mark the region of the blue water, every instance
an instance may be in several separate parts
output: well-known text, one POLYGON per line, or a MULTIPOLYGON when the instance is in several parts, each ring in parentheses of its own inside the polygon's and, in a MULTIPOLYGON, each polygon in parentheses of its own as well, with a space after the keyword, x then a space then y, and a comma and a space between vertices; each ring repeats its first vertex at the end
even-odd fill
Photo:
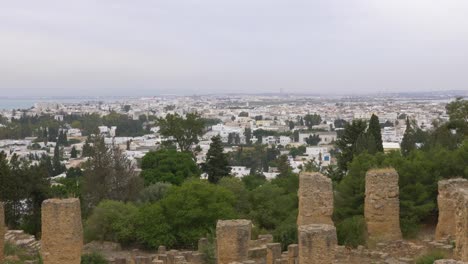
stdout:
POLYGON ((24 109, 28 109, 34 106, 35 103, 43 102, 54 103, 54 102, 67 104, 68 103, 76 103, 94 101, 109 101, 113 99, 91 98, 0 98, 0 110, 24 109))

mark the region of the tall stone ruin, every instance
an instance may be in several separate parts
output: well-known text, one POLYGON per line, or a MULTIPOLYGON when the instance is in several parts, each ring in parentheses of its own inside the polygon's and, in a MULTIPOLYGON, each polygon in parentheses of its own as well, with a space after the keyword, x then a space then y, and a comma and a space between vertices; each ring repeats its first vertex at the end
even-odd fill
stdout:
POLYGON ((456 203, 455 226, 455 248, 454 253, 455 257, 459 260, 468 262, 468 189, 463 188, 463 189, 459 188, 456 193, 456 203))
POLYGON ((398 240, 402 238, 399 215, 400 215, 399 202, 399 187, 398 182, 399 174, 392 168, 388 168, 384 169, 375 169, 367 171, 365 182, 365 205, 364 212, 369 239, 375 241, 383 241, 398 240))
POLYGON ((232 262, 242 262, 248 260, 249 252, 249 243, 251 236, 251 232, 252 224, 250 220, 219 220, 217 223, 216 232, 217 264, 228 264, 232 262))
POLYGON ((297 226, 313 224, 323 224, 334 225, 332 220, 333 210, 333 191, 331 179, 319 173, 301 173, 299 177, 299 189, 298 193, 299 201, 299 212, 297 220, 297 226))
POLYGON ((459 178, 456 179, 442 180, 438 182, 438 195, 437 199, 439 212, 438 222, 435 235, 436 240, 446 239, 447 238, 451 239, 455 239, 456 227, 455 219, 456 215, 457 189, 464 188, 468 188, 468 180, 459 178))
POLYGON ((44 264, 80 264, 83 245, 83 231, 81 219, 81 214, 80 201, 74 198, 72 199, 53 199, 45 200, 42 205, 42 240, 41 253, 44 264))
POLYGON ((0 263, 3 263, 4 261, 4 245, 5 229, 5 222, 4 209, 4 205, 1 201, 0 203, 0 263))
POLYGON ((335 252, 337 244, 337 239, 336 230, 334 226, 322 224, 315 224, 311 225, 307 225, 299 226, 298 230, 299 242, 299 255, 298 259, 299 264, 332 264, 335 259, 335 252))

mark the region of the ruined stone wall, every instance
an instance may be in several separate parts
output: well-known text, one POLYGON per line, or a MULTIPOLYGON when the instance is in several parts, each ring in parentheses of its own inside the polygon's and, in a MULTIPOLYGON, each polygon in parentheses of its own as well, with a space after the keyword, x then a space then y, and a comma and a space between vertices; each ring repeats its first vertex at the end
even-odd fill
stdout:
POLYGON ((42 247, 41 251, 44 264, 80 264, 83 245, 83 231, 81 219, 81 215, 80 200, 73 198, 75 199, 53 199, 45 200, 42 205, 42 247))
POLYGON ((216 232, 217 264, 228 264, 232 262, 242 262, 248 260, 249 254, 249 243, 251 236, 251 232, 252 224, 250 220, 221 220, 217 222, 216 232))
POLYGON ((455 234, 455 248, 454 253, 456 259, 468 262, 468 189, 457 189, 456 213, 455 222, 456 227, 455 234))
POLYGON ((5 220, 4 211, 4 207, 3 203, 0 202, 0 263, 3 263, 4 259, 4 245, 5 227, 5 220))
POLYGON ((438 203, 439 215, 438 222, 436 230, 435 237, 438 240, 449 238, 450 239, 454 239, 456 230, 455 226, 456 204, 456 190, 459 188, 468 188, 468 180, 459 178, 457 179, 442 180, 438 182, 438 195, 437 199, 438 203))
POLYGON ((333 225, 332 217, 333 211, 333 192, 331 179, 319 173, 309 173, 305 172, 300 174, 299 179, 299 189, 298 193, 299 201, 299 212, 297 222, 298 226, 313 224, 326 224, 333 225))
POLYGON ((365 207, 364 211, 368 234, 370 239, 374 241, 394 240, 401 239, 402 235, 401 234, 399 214, 399 198, 398 173, 392 168, 385 169, 379 169, 369 170, 366 175, 365 188, 365 207))
POLYGON ((320 224, 322 225, 307 225, 299 226, 298 232, 299 240, 299 264, 330 264, 334 262, 335 258, 335 252, 337 244, 337 238, 335 226, 320 224))

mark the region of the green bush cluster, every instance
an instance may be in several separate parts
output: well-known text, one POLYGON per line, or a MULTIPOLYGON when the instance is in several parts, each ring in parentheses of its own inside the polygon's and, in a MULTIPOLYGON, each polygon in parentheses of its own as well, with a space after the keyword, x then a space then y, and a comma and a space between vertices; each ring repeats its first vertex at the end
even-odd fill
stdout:
POLYGON ((415 263, 418 264, 432 264, 437 260, 444 259, 445 257, 445 256, 442 252, 436 251, 432 251, 434 252, 429 252, 429 253, 419 257, 419 258, 416 259, 415 263))
POLYGON ((338 235, 340 242, 353 241, 354 232, 350 232, 344 227, 339 229, 340 225, 348 225, 353 222, 351 219, 356 216, 364 216, 365 175, 368 169, 375 168, 394 167, 399 174, 400 200, 400 222, 403 235, 408 238, 414 237, 418 232, 422 223, 437 217, 437 184, 439 180, 454 177, 461 177, 468 178, 468 166, 467 162, 468 152, 468 141, 465 141, 459 148, 452 150, 441 147, 436 147, 426 150, 415 150, 404 156, 396 151, 388 154, 378 153, 374 155, 363 153, 355 157, 352 162, 348 164, 348 173, 336 186, 334 219, 338 226, 338 235))
POLYGON ((82 255, 81 260, 81 264, 106 264, 108 263, 104 257, 101 254, 97 253, 88 253, 90 254, 86 254, 82 255))
POLYGON ((249 191, 244 181, 236 178, 225 177, 216 185, 204 180, 190 179, 183 182, 180 186, 157 183, 157 187, 152 188, 157 194, 153 196, 145 193, 145 197, 157 197, 157 199, 151 199, 141 200, 137 203, 127 203, 116 201, 102 201, 93 211, 85 223, 85 237, 86 241, 97 240, 105 240, 119 242, 125 245, 132 244, 137 244, 150 248, 154 248, 160 245, 181 248, 195 248, 199 238, 204 237, 215 229, 217 220, 224 219, 246 218, 252 220, 258 233, 272 233, 278 241, 288 244, 296 242, 297 230, 296 222, 297 214, 297 199, 298 177, 294 174, 290 174, 270 183, 265 179, 257 180, 257 187, 249 191))

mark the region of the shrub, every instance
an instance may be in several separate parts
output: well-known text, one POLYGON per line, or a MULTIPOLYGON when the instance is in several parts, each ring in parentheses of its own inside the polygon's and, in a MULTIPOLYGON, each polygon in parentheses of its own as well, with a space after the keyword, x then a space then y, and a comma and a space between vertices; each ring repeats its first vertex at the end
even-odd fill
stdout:
POLYGON ((356 247, 360 245, 365 245, 366 241, 366 226, 365 221, 363 216, 354 216, 344 220, 337 225, 337 233, 338 241, 340 245, 345 245, 353 247, 356 247))
POLYGON ((172 185, 168 183, 161 182, 157 182, 157 183, 151 185, 143 189, 139 194, 138 202, 141 203, 153 203, 158 201, 165 197, 169 189, 172 185))
POLYGON ((427 254, 422 256, 417 259, 416 260, 416 264, 433 264, 436 260, 443 259, 445 257, 443 253, 438 251, 432 251, 434 252, 430 252, 427 254))
POLYGON ((82 255, 81 262, 81 264, 106 264, 108 263, 104 257, 100 254, 95 252, 93 253, 82 255))
POLYGON ((126 244, 135 241, 135 231, 134 220, 138 214, 138 210, 136 206, 132 204, 108 200, 104 200, 94 209, 91 215, 87 220, 85 224, 84 234, 86 241, 98 240, 103 241, 111 241, 126 244))
POLYGON ((205 236, 209 231, 215 227, 218 219, 231 219, 237 217, 234 207, 236 202, 233 193, 224 188, 201 180, 193 180, 184 182, 181 186, 175 186, 169 190, 168 195, 159 202, 155 204, 142 207, 137 220, 138 226, 136 230, 139 242, 149 247, 156 247, 162 244, 170 247, 174 246, 188 248, 195 248, 199 238, 205 236))

